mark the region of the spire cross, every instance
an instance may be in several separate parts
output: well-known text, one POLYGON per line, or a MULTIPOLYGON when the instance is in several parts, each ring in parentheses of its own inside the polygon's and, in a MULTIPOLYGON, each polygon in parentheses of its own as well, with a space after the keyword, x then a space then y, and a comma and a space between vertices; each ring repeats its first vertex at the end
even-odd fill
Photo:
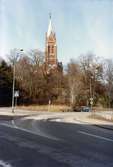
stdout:
POLYGON ((51 13, 49 13, 50 21, 51 19, 51 13))

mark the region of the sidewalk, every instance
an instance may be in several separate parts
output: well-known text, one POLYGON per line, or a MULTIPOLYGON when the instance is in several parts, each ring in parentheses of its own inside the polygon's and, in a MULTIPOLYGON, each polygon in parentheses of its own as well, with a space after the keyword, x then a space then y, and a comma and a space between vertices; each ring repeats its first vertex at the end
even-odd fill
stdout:
POLYGON ((92 114, 93 113, 83 113, 83 116, 82 114, 77 116, 75 119, 76 120, 81 122, 82 123, 86 123, 90 124, 103 128, 111 130, 113 130, 113 122, 105 120, 98 119, 94 118, 91 118, 92 114))
POLYGON ((24 110, 15 108, 15 110, 13 114, 12 112, 12 108, 10 107, 0 107, 0 115, 2 115, 6 116, 4 115, 9 116, 25 116, 23 115, 27 116, 25 115, 36 114, 37 112, 36 111, 32 111, 32 112, 29 110, 24 110))
POLYGON ((111 130, 113 130, 113 122, 100 119, 92 118, 91 119, 92 113, 90 112, 69 112, 71 113, 67 112, 64 113, 60 112, 49 112, 45 111, 47 112, 32 111, 32 112, 28 110, 24 110, 18 109, 15 110, 15 113, 13 113, 11 112, 11 108, 0 108, 0 115, 3 116, 11 116, 15 117, 20 116, 25 117, 25 119, 30 119, 28 118, 37 119, 43 120, 43 119, 56 121, 63 122, 72 123, 76 123, 78 122, 82 124, 89 124, 97 126, 103 128, 111 130))

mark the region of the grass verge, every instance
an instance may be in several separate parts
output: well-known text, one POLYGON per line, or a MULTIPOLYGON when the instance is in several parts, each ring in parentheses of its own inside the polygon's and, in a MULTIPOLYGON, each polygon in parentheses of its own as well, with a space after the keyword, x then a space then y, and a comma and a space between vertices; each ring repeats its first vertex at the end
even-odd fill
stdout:
POLYGON ((38 111, 43 111, 56 112, 63 112, 71 110, 70 109, 70 107, 65 105, 32 105, 28 106, 20 106, 17 108, 25 110, 38 111))
POLYGON ((96 114, 92 114, 88 116, 89 118, 96 119, 103 121, 113 122, 113 117, 112 115, 111 119, 108 119, 103 116, 101 116, 96 114))

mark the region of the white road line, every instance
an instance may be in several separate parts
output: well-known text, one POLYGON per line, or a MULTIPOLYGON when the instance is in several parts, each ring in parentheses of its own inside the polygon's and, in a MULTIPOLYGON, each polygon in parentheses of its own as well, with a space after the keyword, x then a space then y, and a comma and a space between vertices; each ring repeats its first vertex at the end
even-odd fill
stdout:
POLYGON ((57 140, 62 140, 60 139, 55 137, 49 134, 48 134, 45 132, 41 130, 39 130, 41 129, 37 127, 37 120, 33 120, 32 123, 32 127, 34 131, 35 133, 36 131, 36 134, 40 135, 40 136, 52 139, 57 140))
POLYGON ((6 123, 0 123, 0 125, 6 126, 7 127, 16 129, 20 130, 24 132, 28 132, 27 133, 39 136, 44 137, 49 139, 58 140, 60 139, 54 138, 52 138, 46 135, 37 134, 36 132, 26 129, 19 127, 14 124, 15 125, 11 125, 6 123))
POLYGON ((78 133, 79 133, 90 136, 96 138, 107 141, 112 142, 113 142, 113 139, 108 138, 101 136, 96 135, 82 131, 78 131, 78 133))
POLYGON ((11 165, 7 163, 3 162, 5 161, 0 160, 0 166, 3 167, 11 167, 11 165))

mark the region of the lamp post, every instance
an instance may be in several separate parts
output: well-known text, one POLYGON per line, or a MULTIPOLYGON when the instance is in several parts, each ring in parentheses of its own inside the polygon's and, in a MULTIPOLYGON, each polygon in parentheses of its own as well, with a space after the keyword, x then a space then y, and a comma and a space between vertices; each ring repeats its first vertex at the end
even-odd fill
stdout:
POLYGON ((93 93, 92 88, 92 81, 93 77, 91 77, 90 80, 90 99, 91 111, 92 111, 93 102, 93 98, 92 91, 93 93))
MULTIPOLYGON (((16 57, 17 56, 19 55, 19 52, 15 53, 14 52, 13 59, 13 79, 12 92, 12 113, 14 113, 15 101, 15 65, 16 61, 15 63, 16 57)), ((22 49, 18 50, 21 52, 24 50, 22 49)))
POLYGON ((95 88, 96 84, 95 86, 96 83, 98 71, 99 65, 96 65, 94 69, 93 74, 90 78, 90 100, 91 112, 92 110, 95 96, 95 88), (93 83, 93 84, 92 85, 92 83, 93 83))

